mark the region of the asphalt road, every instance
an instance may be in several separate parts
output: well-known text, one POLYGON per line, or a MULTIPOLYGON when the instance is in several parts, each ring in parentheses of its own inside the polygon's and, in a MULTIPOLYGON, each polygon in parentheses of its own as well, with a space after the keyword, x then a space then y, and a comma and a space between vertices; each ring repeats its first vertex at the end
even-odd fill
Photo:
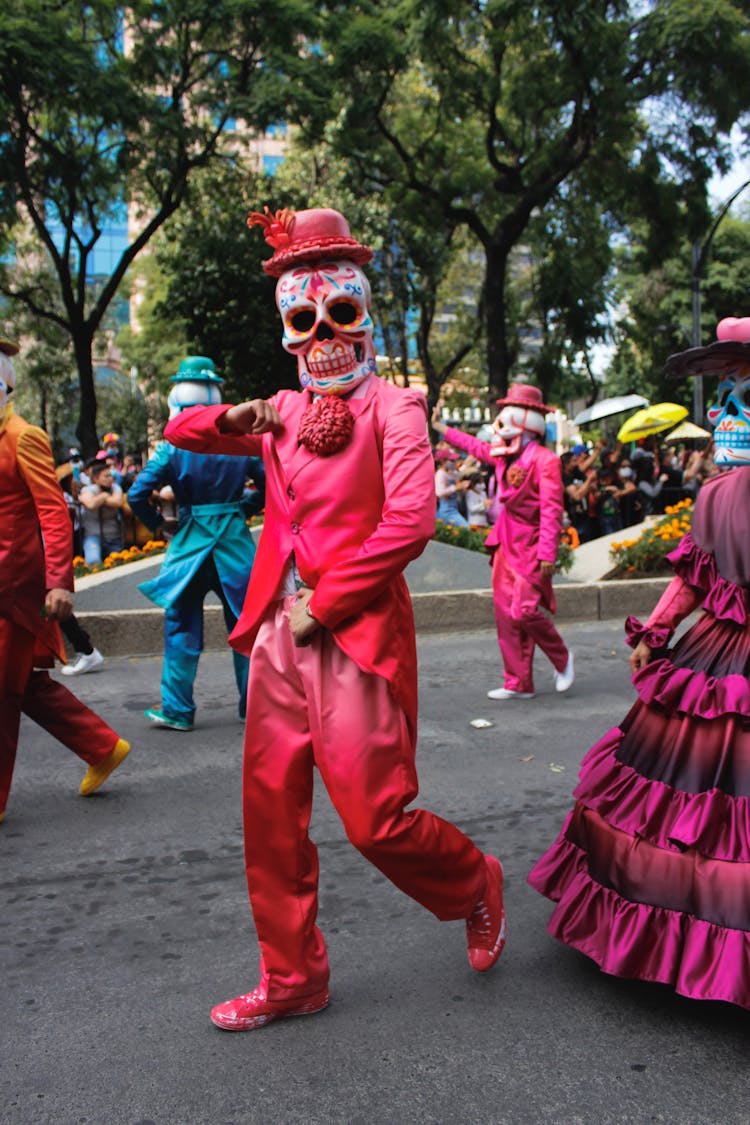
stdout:
POLYGON ((540 659, 537 697, 529 702, 491 703, 484 693, 498 682, 498 661, 492 632, 421 638, 420 803, 456 821, 483 847, 500 855, 506 867, 509 937, 506 952, 492 974, 474 975, 467 965, 462 923, 441 924, 393 888, 350 847, 322 789, 316 800, 313 828, 321 859, 320 924, 327 938, 332 965, 332 1004, 326 1012, 242 1034, 221 1033, 208 1020, 210 1006, 256 983, 257 952, 244 883, 239 795, 241 738, 228 653, 205 653, 198 678, 198 727, 189 735, 148 729, 141 712, 158 700, 159 658, 108 660, 101 672, 72 681, 76 691, 134 744, 129 759, 98 794, 85 801, 77 795, 82 763, 24 719, 14 787, 0 834, 0 965, 0 1125, 590 1125, 748 1123, 750 1015, 727 1005, 687 1002, 664 988, 607 978, 583 957, 551 940, 544 927, 551 907, 524 883, 528 869, 554 837, 569 806, 579 760, 590 744, 623 715, 633 699, 619 621, 563 627, 577 655, 578 681, 566 697, 553 694, 550 669, 540 659), (491 719, 492 728, 474 729, 474 718, 491 719))

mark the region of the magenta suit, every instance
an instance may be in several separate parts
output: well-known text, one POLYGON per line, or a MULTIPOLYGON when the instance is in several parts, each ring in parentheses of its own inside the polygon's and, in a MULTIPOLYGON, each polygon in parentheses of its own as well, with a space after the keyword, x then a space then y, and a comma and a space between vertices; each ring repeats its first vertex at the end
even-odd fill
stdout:
POLYGON ((445 440, 495 467, 500 505, 498 517, 485 544, 492 553, 492 586, 499 645, 504 665, 504 687, 513 691, 534 693, 533 658, 535 645, 539 646, 559 673, 565 669, 568 657, 566 646, 551 620, 541 609, 554 613, 555 603, 552 580, 541 575, 540 564, 544 561, 553 562, 556 558, 563 513, 563 493, 559 457, 533 439, 509 465, 506 457, 492 456, 492 446, 449 426, 444 433, 445 440))
POLYGON ((251 657, 243 780, 246 864, 251 903, 262 952, 261 974, 270 999, 301 997, 327 986, 328 964, 323 937, 316 926, 318 867, 316 850, 308 835, 315 765, 353 844, 394 883, 442 919, 466 918, 481 895, 485 878, 483 855, 456 827, 422 809, 404 811, 417 795, 415 752, 417 708, 416 651, 412 609, 402 569, 422 552, 433 531, 435 506, 432 461, 426 429, 424 399, 372 376, 362 397, 348 399, 355 421, 350 444, 326 458, 312 454, 296 439, 301 416, 312 400, 310 392, 281 391, 271 400, 284 420, 284 432, 253 437, 220 432, 227 405, 186 411, 169 423, 164 434, 173 444, 202 453, 232 453, 264 457, 267 485, 266 516, 243 612, 229 641, 251 657), (295 648, 287 622, 294 596, 283 596, 292 557, 303 583, 314 590, 309 609, 322 626, 307 645, 295 648))

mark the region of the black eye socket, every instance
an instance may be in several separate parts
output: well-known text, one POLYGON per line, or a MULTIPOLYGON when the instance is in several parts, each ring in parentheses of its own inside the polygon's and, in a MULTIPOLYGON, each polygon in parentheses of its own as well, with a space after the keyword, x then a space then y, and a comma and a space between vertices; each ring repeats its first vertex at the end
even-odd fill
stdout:
POLYGON ((314 327, 316 316, 314 310, 310 309, 302 309, 292 314, 290 321, 291 325, 296 332, 303 333, 308 332, 314 327))
POLYGON ((725 405, 732 391, 732 388, 725 388, 723 392, 720 395, 719 401, 719 405, 722 409, 725 405))
POLYGON ((354 323, 358 317, 359 313, 357 306, 348 301, 338 301, 329 306, 328 311, 330 317, 336 324, 345 326, 354 323))

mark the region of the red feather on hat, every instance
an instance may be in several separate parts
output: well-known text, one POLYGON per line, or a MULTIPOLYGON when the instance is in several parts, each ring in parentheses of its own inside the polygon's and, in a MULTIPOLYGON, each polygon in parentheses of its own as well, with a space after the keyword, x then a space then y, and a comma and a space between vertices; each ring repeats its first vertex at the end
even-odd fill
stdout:
POLYGON ((247 225, 251 228, 256 225, 263 226, 265 241, 275 249, 281 248, 289 245, 291 232, 294 223, 295 213, 292 209, 278 209, 274 215, 266 204, 263 213, 250 211, 247 218, 247 225))

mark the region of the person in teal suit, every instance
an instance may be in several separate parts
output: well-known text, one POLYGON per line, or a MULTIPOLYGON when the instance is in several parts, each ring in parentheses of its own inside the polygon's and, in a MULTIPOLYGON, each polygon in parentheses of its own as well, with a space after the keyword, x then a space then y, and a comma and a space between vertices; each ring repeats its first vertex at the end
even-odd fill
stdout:
MULTIPOLYGON (((135 516, 153 532, 157 532, 163 520, 152 498, 164 485, 172 488, 178 509, 178 526, 157 577, 138 586, 147 597, 165 610, 165 642, 161 684, 161 707, 147 709, 144 716, 155 725, 181 731, 193 730, 195 710, 193 688, 203 644, 203 603, 212 589, 221 601, 228 631, 233 630, 242 609, 255 554, 255 544, 246 520, 264 507, 265 477, 261 458, 189 453, 163 440, 128 492, 128 502, 135 516)), ((221 380, 212 361, 204 356, 189 356, 181 361, 168 401, 172 418, 187 407, 221 403, 221 380)), ((248 669, 248 657, 233 651, 234 669, 239 695, 239 715, 244 719, 248 669)))

